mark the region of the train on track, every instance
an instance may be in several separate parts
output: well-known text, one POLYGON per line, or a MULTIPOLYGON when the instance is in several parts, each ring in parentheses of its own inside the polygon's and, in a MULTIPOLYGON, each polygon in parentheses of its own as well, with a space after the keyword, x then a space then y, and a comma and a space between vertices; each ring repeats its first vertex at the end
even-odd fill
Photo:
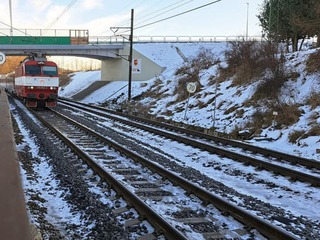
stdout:
POLYGON ((25 105, 32 108, 43 107, 56 107, 57 105, 59 83, 58 68, 57 64, 53 61, 49 61, 44 57, 29 56, 23 61, 20 64, 15 71, 14 78, 6 83, 6 90, 16 96, 23 101, 25 105))

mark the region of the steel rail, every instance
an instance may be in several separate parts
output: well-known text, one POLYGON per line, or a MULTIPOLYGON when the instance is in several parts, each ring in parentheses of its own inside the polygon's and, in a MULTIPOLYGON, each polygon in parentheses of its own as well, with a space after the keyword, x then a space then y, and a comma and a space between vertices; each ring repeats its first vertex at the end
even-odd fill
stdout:
MULTIPOLYGON (((280 174, 284 176, 288 176, 295 180, 297 180, 309 183, 314 186, 320 186, 320 177, 315 176, 307 173, 301 172, 285 167, 265 161, 261 160, 234 152, 210 145, 196 140, 192 138, 184 137, 177 134, 172 133, 158 129, 135 122, 129 121, 124 119, 109 115, 82 107, 76 106, 81 109, 97 114, 99 114, 114 120, 119 121, 132 126, 154 133, 189 145, 221 156, 230 158, 234 160, 249 164, 253 166, 265 169, 272 172, 280 174)), ((100 109, 99 107, 95 109, 104 110, 106 109, 100 109)))
POLYGON ((289 162, 293 164, 297 164, 311 168, 315 168, 320 170, 320 162, 313 159, 309 159, 296 156, 284 153, 279 152, 271 149, 268 149, 229 139, 212 135, 207 134, 192 130, 160 122, 154 121, 144 118, 131 115, 97 106, 85 104, 72 100, 64 98, 59 98, 59 100, 66 100, 62 102, 71 105, 70 101, 80 105, 89 107, 93 108, 110 113, 111 114, 117 115, 131 119, 133 119, 137 121, 146 123, 150 125, 158 126, 162 128, 168 129, 172 131, 179 132, 198 137, 211 140, 217 142, 234 147, 239 147, 245 150, 248 150, 254 153, 258 153, 266 156, 284 160, 289 162))
POLYGON ((271 239, 299 239, 287 231, 286 231, 268 222, 231 203, 201 187, 187 180, 157 164, 145 158, 137 153, 130 150, 122 146, 111 140, 106 138, 92 130, 83 125, 76 122, 68 117, 62 115, 56 112, 58 114, 66 120, 71 122, 84 130, 89 132, 100 140, 107 143, 109 145, 120 152, 121 152, 135 161, 149 168, 155 172, 168 179, 172 182, 184 188, 187 192, 192 193, 197 196, 205 202, 210 203, 222 211, 228 213, 233 217, 244 224, 251 226, 256 229, 262 234, 266 236, 271 239))

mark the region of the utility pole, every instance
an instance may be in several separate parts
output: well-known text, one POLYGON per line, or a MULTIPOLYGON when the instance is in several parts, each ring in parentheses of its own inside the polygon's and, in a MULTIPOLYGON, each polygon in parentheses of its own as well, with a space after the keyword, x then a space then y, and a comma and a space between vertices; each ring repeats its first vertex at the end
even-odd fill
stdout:
POLYGON ((11 38, 13 35, 13 31, 12 16, 12 7, 11 0, 9 0, 9 4, 10 18, 10 34, 11 38))
POLYGON ((247 19, 246 24, 246 41, 248 41, 248 25, 249 11, 249 4, 247 1, 247 17, 246 21, 247 19))
POLYGON ((129 55, 124 58, 124 56, 119 56, 122 58, 128 61, 129 63, 128 89, 128 101, 132 100, 131 99, 131 91, 132 73, 132 69, 133 51, 133 34, 134 16, 134 9, 131 9, 131 23, 130 27, 110 27, 110 29, 114 34, 116 36, 121 36, 126 39, 129 40, 129 55), (131 30, 130 31, 130 35, 126 37, 123 35, 116 35, 116 33, 121 29, 131 30))
POLYGON ((132 75, 132 71, 133 49, 133 33, 134 15, 134 9, 131 9, 131 18, 130 35, 129 39, 130 43, 129 58, 129 75, 128 92, 128 101, 132 100, 131 99, 131 89, 132 75))

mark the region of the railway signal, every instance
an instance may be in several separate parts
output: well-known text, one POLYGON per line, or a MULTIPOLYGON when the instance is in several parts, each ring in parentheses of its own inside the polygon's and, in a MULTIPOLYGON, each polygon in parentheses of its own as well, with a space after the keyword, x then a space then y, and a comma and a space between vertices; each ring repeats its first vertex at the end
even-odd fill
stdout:
POLYGON ((197 84, 193 82, 189 82, 186 87, 189 94, 185 110, 184 119, 185 121, 187 117, 187 110, 189 105, 189 101, 191 93, 194 93, 195 92, 197 88, 197 84))

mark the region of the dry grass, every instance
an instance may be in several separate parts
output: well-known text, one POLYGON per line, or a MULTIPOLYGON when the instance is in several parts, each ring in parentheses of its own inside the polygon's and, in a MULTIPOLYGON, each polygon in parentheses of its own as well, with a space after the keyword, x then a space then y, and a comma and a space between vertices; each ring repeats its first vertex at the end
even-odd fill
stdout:
POLYGON ((167 95, 166 93, 167 89, 163 89, 163 84, 162 80, 158 78, 158 79, 155 80, 154 85, 153 85, 147 90, 141 93, 141 94, 134 97, 133 98, 134 101, 138 101, 142 99, 149 98, 159 99, 165 95, 167 95))
POLYGON ((320 93, 315 92, 317 91, 312 91, 308 99, 307 100, 307 104, 310 105, 312 110, 319 106, 320 106, 320 93))
POLYGON ((288 138, 290 143, 295 143, 293 144, 297 143, 298 139, 301 138, 301 137, 304 133, 304 131, 300 130, 298 131, 294 131, 289 134, 288 138))
POLYGON ((72 71, 68 70, 63 70, 59 69, 59 84, 60 86, 64 86, 68 84, 70 82, 72 75, 72 71))
POLYGON ((269 106, 267 111, 263 111, 257 110, 252 116, 252 117, 251 121, 247 124, 247 128, 251 129, 252 132, 256 132, 260 130, 265 128, 270 127, 273 125, 273 121, 275 121, 275 128, 278 129, 282 128, 284 126, 288 126, 293 124, 296 123, 301 115, 301 112, 296 104, 292 105, 285 104, 281 103, 282 104, 272 105, 269 106), (274 116, 272 112, 277 112, 278 115, 274 116))
POLYGON ((237 105, 233 106, 229 108, 226 110, 225 109, 224 115, 227 115, 236 111, 239 107, 240 106, 237 105))
POLYGON ((299 105, 295 104, 291 105, 283 103, 282 103, 273 109, 278 112, 278 117, 277 115, 276 120, 279 124, 288 126, 298 122, 299 119, 301 115, 301 111, 299 109, 299 105))
POLYGON ((198 85, 196 93, 197 92, 199 91, 199 85, 198 81, 191 76, 189 77, 184 77, 179 79, 176 87, 173 94, 177 96, 176 99, 177 102, 180 102, 186 100, 189 96, 189 94, 186 89, 187 84, 190 82, 196 83, 198 85))
POLYGON ((301 139, 305 139, 312 136, 320 136, 320 124, 316 123, 318 124, 314 124, 309 131, 306 132, 302 130, 296 131, 293 132, 289 134, 289 142, 294 143, 299 143, 297 142, 301 139))
POLYGON ((129 114, 140 116, 147 116, 151 108, 152 104, 148 104, 146 105, 136 101, 132 101, 132 102, 123 104, 121 109, 126 109, 129 114))
POLYGON ((320 124, 316 124, 305 134, 308 136, 320 136, 320 124))

